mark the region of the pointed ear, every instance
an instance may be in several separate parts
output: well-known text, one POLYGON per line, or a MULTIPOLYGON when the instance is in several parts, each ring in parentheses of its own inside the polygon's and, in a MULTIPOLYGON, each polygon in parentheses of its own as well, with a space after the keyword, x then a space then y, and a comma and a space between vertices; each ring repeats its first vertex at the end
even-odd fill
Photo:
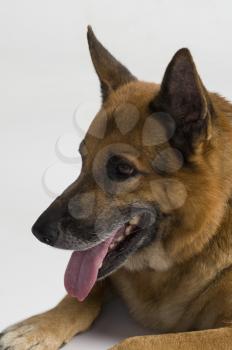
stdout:
POLYGON ((176 131, 174 135, 174 139, 175 145, 182 149, 183 153, 189 153, 194 151, 194 150, 202 141, 210 138, 211 124, 211 115, 212 108, 208 94, 202 83, 197 71, 191 55, 189 49, 180 49, 175 55, 169 64, 166 70, 161 86, 159 94, 152 103, 152 107, 157 111, 158 110, 164 111, 168 113, 174 118, 176 125, 176 131))
POLYGON ((88 26, 87 38, 88 40, 89 48, 93 64, 95 68, 97 74, 100 80, 101 87, 103 100, 104 101, 106 100, 111 91, 115 90, 119 87, 131 81, 136 80, 136 78, 130 73, 126 67, 125 67, 110 54, 97 39, 91 27, 88 26))

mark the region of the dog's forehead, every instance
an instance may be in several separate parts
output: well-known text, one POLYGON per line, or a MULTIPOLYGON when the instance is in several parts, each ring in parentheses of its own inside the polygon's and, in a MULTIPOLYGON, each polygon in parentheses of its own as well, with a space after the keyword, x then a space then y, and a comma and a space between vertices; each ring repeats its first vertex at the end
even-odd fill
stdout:
POLYGON ((136 81, 123 86, 114 93, 112 93, 104 104, 92 122, 86 136, 86 140, 91 139, 94 137, 102 141, 109 137, 113 138, 118 137, 122 140, 123 138, 128 136, 133 133, 137 133, 139 128, 139 124, 144 122, 144 119, 151 113, 148 106, 159 90, 159 86, 155 84, 136 81))
POLYGON ((159 85, 155 84, 136 81, 123 86, 110 95, 92 122, 86 135, 84 142, 89 166, 96 157, 103 158, 115 153, 122 154, 128 157, 137 158, 136 154, 141 154, 146 152, 149 158, 153 157, 158 152, 159 144, 165 144, 168 140, 169 134, 161 121, 163 116, 154 117, 150 107, 151 102, 159 92, 159 85))
POLYGON ((129 83, 120 87, 120 88, 110 95, 108 99, 103 106, 106 109, 114 109, 121 105, 130 104, 141 111, 141 112, 148 107, 149 104, 158 92, 159 90, 159 85, 157 84, 138 81, 133 81, 129 83))

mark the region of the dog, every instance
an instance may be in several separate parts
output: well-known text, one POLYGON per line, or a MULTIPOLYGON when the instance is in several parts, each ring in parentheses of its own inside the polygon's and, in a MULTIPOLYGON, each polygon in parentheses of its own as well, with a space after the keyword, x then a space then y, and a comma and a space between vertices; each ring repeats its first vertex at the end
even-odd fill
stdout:
POLYGON ((64 278, 68 294, 55 308, 10 327, 1 334, 0 350, 57 350, 76 334, 87 330, 98 316, 109 291, 115 291, 127 305, 135 319, 153 330, 154 335, 129 338, 114 346, 112 350, 155 350, 232 349, 232 203, 231 199, 232 183, 232 105, 218 94, 208 92, 200 78, 189 50, 185 48, 178 51, 169 64, 160 85, 140 81, 123 65, 112 56, 97 39, 92 29, 88 27, 88 40, 91 57, 101 85, 102 105, 80 146, 83 164, 79 178, 58 197, 33 225, 32 232, 41 241, 52 246, 73 251, 64 278))

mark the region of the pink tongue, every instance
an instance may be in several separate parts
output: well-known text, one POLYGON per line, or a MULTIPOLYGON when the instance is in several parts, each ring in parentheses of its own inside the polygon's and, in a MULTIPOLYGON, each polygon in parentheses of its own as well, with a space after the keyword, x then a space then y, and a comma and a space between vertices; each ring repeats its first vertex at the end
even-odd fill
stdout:
POLYGON ((115 236, 118 231, 115 231, 107 240, 100 244, 92 248, 85 251, 75 251, 72 255, 67 267, 64 280, 65 287, 69 295, 76 297, 79 301, 83 301, 87 297, 94 285, 97 279, 98 272, 108 251, 108 249, 115 236))

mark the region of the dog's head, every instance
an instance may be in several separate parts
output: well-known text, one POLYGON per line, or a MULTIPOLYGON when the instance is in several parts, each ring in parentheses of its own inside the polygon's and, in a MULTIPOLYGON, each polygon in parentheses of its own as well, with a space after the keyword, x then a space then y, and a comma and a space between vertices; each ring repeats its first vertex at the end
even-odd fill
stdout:
MULTIPOLYGON (((53 246, 74 251, 66 272, 65 283, 69 292, 81 300, 86 297, 96 280, 105 277, 123 265, 129 269, 139 269, 145 266, 161 269, 167 268, 177 261, 200 249, 214 232, 223 212, 222 208, 225 201, 225 195, 220 193, 218 180, 222 176, 217 169, 222 158, 221 145, 217 144, 216 130, 218 122, 212 100, 201 82, 190 53, 187 49, 182 49, 176 53, 168 66, 161 85, 140 82, 101 45, 89 27, 88 34, 88 42, 93 63, 100 80, 103 100, 102 107, 92 123, 80 147, 83 164, 80 176, 70 187, 63 192, 39 218, 33 227, 33 232, 38 239, 53 246)), ((229 192, 228 187, 223 193, 229 192)))

